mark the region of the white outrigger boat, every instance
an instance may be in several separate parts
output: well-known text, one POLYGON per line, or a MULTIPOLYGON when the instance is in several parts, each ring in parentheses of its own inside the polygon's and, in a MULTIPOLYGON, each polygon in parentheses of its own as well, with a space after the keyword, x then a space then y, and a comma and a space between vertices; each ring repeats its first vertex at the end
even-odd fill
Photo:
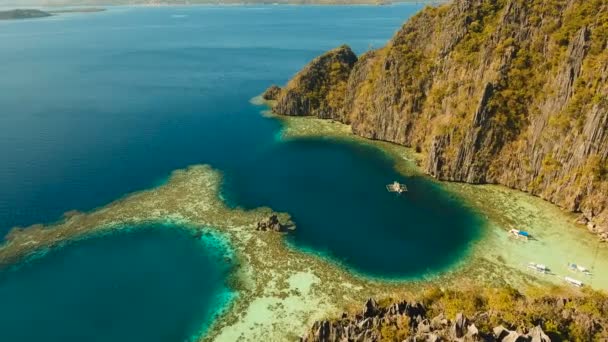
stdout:
POLYGON ((386 187, 387 191, 399 194, 401 194, 408 191, 407 187, 405 184, 399 183, 396 181, 393 182, 393 183, 386 185, 386 187))
POLYGON ((549 271, 545 264, 539 264, 532 262, 531 261, 528 265, 528 269, 529 268, 540 273, 546 274, 549 271))
POLYGON ((527 241, 531 236, 529 233, 524 231, 515 229, 511 229, 509 232, 512 236, 518 239, 522 239, 527 241))
POLYGON ((584 283, 580 281, 570 277, 565 276, 567 277, 564 277, 564 280, 572 285, 576 286, 577 287, 583 287, 584 283))
POLYGON ((569 270, 576 271, 583 273, 587 275, 590 275, 591 273, 588 269, 580 265, 579 265, 572 263, 568 263, 569 270))

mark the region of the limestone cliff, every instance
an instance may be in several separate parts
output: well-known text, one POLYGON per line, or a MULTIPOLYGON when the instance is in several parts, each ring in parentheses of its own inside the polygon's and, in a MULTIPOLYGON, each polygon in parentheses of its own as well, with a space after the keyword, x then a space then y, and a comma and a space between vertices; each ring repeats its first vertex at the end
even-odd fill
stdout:
POLYGON ((343 46, 328 52, 314 60, 292 79, 282 91, 277 94, 277 102, 274 108, 284 115, 313 115, 322 118, 330 118, 344 106, 344 94, 351 70, 358 59, 349 47, 343 46))
POLYGON ((608 229, 608 2, 604 0, 458 0, 439 7, 428 7, 409 20, 384 48, 363 54, 358 58, 345 46, 329 52, 311 62, 276 96, 275 113, 286 115, 314 115, 351 124, 355 133, 368 138, 388 141, 416 148, 425 153, 424 170, 440 179, 473 183, 497 183, 532 193, 571 211, 583 213, 591 230, 608 229))

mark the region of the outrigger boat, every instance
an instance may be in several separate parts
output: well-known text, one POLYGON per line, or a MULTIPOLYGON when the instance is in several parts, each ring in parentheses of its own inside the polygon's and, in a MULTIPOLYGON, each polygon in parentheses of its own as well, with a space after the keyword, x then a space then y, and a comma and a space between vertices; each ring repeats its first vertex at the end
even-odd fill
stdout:
POLYGON ((579 265, 572 263, 568 263, 568 266, 571 270, 581 272, 588 275, 591 273, 588 269, 580 265, 579 265))
POLYGON ((407 187, 405 184, 399 183, 396 181, 392 183, 387 185, 386 186, 387 191, 392 192, 399 194, 401 194, 408 191, 407 187))
POLYGON ((564 277, 564 280, 569 283, 573 285, 578 287, 582 287, 583 286, 583 282, 580 281, 570 277, 564 277))
POLYGON ((528 265, 528 268, 544 274, 548 272, 548 268, 544 265, 543 264, 539 264, 532 262, 531 261, 528 265))
POLYGON ((515 229, 511 229, 509 232, 512 236, 519 239, 528 240, 532 236, 527 232, 515 229))

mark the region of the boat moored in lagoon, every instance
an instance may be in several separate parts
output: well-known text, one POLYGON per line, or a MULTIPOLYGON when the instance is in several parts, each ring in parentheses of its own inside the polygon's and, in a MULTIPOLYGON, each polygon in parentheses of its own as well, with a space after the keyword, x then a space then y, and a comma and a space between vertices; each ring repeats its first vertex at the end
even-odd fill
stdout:
POLYGON ((531 236, 528 232, 520 230, 515 229, 511 229, 509 232, 510 235, 518 239, 522 239, 527 241, 531 236))
POLYGON ((583 273, 587 275, 589 275, 592 273, 587 268, 581 265, 576 264, 572 263, 568 263, 568 268, 573 271, 577 271, 583 273))
POLYGON ((386 187, 387 191, 399 194, 401 194, 408 191, 407 186, 404 184, 394 181, 393 183, 386 185, 386 187))
POLYGON ((528 269, 529 268, 540 273, 546 274, 549 271, 545 264, 539 264, 532 262, 531 261, 528 265, 528 269))

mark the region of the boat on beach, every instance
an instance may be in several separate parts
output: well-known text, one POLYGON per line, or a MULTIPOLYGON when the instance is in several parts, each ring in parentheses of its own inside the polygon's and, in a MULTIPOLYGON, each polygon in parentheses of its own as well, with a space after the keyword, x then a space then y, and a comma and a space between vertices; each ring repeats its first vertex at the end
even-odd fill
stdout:
POLYGON ((394 181, 393 183, 386 185, 386 187, 387 191, 399 194, 401 194, 408 191, 407 186, 404 184, 394 181))
POLYGON ((564 280, 570 284, 575 286, 578 287, 582 287, 584 285, 583 282, 580 281, 570 277, 565 276, 567 277, 564 277, 564 280))
POLYGON ((581 265, 576 264, 572 263, 568 263, 568 267, 570 270, 579 272, 583 273, 587 275, 589 275, 592 273, 587 268, 581 265))
POLYGON ((532 237, 531 236, 528 232, 520 230, 515 229, 511 229, 509 232, 509 234, 515 238, 520 239, 527 240, 532 237))
POLYGON ((531 261, 528 265, 528 269, 529 268, 540 273, 546 274, 549 271, 545 264, 539 264, 532 262, 531 261))

